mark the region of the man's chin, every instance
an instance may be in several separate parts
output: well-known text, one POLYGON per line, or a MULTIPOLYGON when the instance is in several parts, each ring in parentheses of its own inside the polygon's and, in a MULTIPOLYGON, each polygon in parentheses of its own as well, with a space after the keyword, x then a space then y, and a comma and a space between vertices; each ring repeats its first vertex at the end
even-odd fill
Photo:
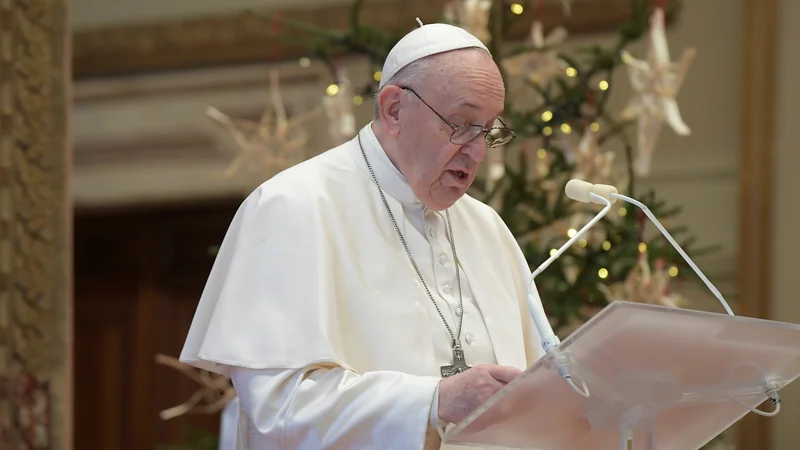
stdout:
POLYGON ((439 195, 423 203, 430 209, 437 211, 442 211, 449 208, 467 193, 462 189, 456 188, 444 188, 447 192, 439 195))

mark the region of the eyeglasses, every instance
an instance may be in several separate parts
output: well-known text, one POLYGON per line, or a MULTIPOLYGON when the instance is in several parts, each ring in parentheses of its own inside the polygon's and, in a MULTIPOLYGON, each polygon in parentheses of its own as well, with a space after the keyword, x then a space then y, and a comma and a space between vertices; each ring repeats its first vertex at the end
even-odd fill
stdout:
POLYGON ((450 142, 456 145, 465 145, 477 138, 480 134, 485 133, 485 138, 486 146, 490 148, 498 147, 507 143, 516 137, 515 132, 507 127, 505 123, 498 117, 497 119, 503 126, 499 127, 486 128, 482 126, 473 124, 461 125, 453 124, 440 114, 432 107, 417 93, 413 89, 406 87, 401 87, 401 89, 410 91, 444 122, 454 131, 450 137, 450 142))

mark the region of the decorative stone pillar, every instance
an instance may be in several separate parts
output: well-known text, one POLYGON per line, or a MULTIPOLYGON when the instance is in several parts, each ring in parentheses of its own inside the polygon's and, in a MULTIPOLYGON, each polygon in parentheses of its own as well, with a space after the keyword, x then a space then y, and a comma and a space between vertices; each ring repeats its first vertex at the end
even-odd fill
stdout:
POLYGON ((68 118, 71 77, 66 0, 0 0, 0 448, 11 450, 53 450, 70 449, 72 440, 71 361, 72 322, 71 241, 72 208, 68 182, 72 166, 68 118))

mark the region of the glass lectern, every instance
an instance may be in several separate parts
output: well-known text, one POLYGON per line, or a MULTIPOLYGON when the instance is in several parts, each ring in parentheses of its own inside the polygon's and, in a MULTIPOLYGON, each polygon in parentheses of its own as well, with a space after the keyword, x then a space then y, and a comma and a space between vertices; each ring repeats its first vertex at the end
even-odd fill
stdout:
POLYGON ((446 433, 444 443, 495 448, 558 450, 632 449, 637 450, 690 450, 699 448, 758 406, 768 412, 779 405, 778 391, 800 375, 800 325, 736 316, 628 302, 613 302, 561 343, 556 350, 542 358, 473 413, 446 433), (574 389, 556 369, 565 366, 578 389, 574 389))

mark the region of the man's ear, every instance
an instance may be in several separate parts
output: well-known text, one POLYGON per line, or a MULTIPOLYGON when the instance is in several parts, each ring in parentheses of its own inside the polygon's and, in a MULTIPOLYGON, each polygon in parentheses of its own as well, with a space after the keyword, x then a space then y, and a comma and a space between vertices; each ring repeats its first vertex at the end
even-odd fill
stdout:
POLYGON ((399 120, 402 96, 405 92, 400 88, 390 84, 382 89, 377 98, 380 121, 386 133, 393 136, 399 134, 399 120))

